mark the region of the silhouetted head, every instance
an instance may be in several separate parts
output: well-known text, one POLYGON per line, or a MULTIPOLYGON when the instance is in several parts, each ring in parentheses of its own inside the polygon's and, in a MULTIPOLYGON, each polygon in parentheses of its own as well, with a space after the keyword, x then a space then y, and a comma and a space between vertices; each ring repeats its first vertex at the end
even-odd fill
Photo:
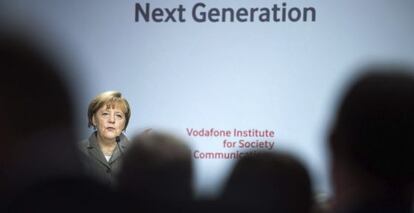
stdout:
POLYGON ((79 175, 80 162, 75 144, 75 133, 73 129, 73 107, 65 80, 61 76, 62 69, 50 58, 48 54, 28 38, 17 35, 7 35, 0 34, 0 71, 2 75, 0 79, 0 109, 3 121, 0 125, 0 131, 2 138, 0 142, 2 148, 0 152, 0 169, 3 175, 1 184, 9 188, 8 192, 12 194, 20 189, 41 180, 45 180, 52 177, 61 176, 79 175))
POLYGON ((0 36, 0 68, 2 75, 0 79, 0 88, 1 108, 3 121, 7 121, 6 129, 11 140, 19 140, 33 133, 58 126, 70 127, 73 123, 73 106, 65 82, 60 75, 59 71, 61 71, 57 64, 51 61, 46 53, 42 51, 36 46, 23 37, 7 36, 0 36))
POLYGON ((330 145, 334 159, 343 162, 355 169, 355 171, 361 171, 384 181, 388 181, 397 184, 405 184, 412 181, 414 176, 414 73, 413 69, 401 67, 384 66, 382 67, 370 67, 361 71, 366 74, 359 77, 350 87, 340 104, 331 134, 330 145))
POLYGON ((258 154, 241 158, 237 163, 231 174, 229 179, 224 189, 222 199, 229 205, 233 205, 233 207, 245 212, 257 211, 268 212, 290 212, 305 213, 311 210, 312 203, 311 184, 309 174, 303 165, 297 160, 288 154, 278 153, 260 153, 258 154))
POLYGON ((155 132, 151 130, 133 139, 131 144, 124 157, 122 167, 119 176, 119 186, 122 191, 130 194, 131 196, 146 200, 176 202, 188 202, 192 197, 192 170, 191 151, 184 142, 176 137, 169 134, 155 132))

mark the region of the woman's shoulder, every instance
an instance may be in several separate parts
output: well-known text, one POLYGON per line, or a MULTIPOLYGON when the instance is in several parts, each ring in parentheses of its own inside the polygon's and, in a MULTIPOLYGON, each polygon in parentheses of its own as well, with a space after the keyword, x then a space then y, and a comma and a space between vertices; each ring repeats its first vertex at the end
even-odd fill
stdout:
POLYGON ((86 150, 90 148, 91 146, 91 138, 92 134, 89 138, 84 139, 80 141, 78 141, 78 147, 82 150, 86 150))
POLYGON ((89 144, 89 140, 88 139, 84 139, 80 141, 78 141, 78 145, 81 147, 85 147, 86 148, 89 144))
POLYGON ((85 139, 77 142, 79 143, 77 144, 79 149, 80 149, 81 152, 86 153, 87 153, 87 152, 89 145, 89 140, 87 139, 85 139))

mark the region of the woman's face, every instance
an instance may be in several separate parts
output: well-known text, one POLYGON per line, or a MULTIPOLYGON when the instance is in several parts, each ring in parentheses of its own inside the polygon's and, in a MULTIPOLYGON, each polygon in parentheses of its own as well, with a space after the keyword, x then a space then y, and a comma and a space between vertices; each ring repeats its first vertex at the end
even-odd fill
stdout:
POLYGON ((99 137, 105 140, 113 140, 122 133, 123 128, 124 130, 126 120, 125 119, 125 115, 118 104, 114 104, 106 105, 106 104, 98 110, 93 116, 93 123, 97 130, 99 137))

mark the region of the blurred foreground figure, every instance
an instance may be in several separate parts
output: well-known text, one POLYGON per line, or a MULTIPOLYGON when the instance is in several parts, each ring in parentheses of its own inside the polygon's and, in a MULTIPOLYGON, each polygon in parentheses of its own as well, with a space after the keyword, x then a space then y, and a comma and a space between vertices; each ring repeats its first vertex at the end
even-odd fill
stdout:
POLYGON ((411 212, 413 197, 412 185, 414 173, 414 71, 408 68, 390 67, 372 67, 362 71, 366 73, 354 82, 346 93, 341 103, 330 135, 329 146, 332 157, 332 174, 335 196, 333 204, 336 212, 411 212))
POLYGON ((99 194, 107 195, 109 191, 99 185, 83 178, 80 154, 76 146, 75 132, 73 126, 72 102, 65 81, 59 75, 62 70, 48 58, 46 53, 38 49, 35 45, 25 38, 14 35, 6 37, 0 34, 0 71, 3 75, 0 79, 0 109, 3 121, 0 125, 0 132, 3 137, 1 141, 0 166, 0 212, 77 212, 81 210, 101 209, 98 205, 89 205, 96 202, 99 194))
POLYGON ((311 211, 312 207, 312 198, 310 178, 306 169, 302 164, 290 155, 279 153, 265 153, 245 157, 238 161, 223 191, 222 200, 225 211, 221 212, 263 212, 300 213, 307 213, 311 211))
POLYGON ((0 105, 3 121, 0 128, 3 138, 1 142, 2 147, 0 156, 2 173, 1 184, 5 192, 12 196, 29 185, 48 178, 60 176, 75 175, 79 169, 80 163, 74 140, 72 105, 65 83, 57 74, 58 67, 49 61, 43 52, 39 51, 35 46, 22 38, 0 36, 0 68, 2 75, 0 79, 0 105))
POLYGON ((132 140, 129 148, 125 154, 118 179, 120 192, 126 197, 129 204, 129 209, 135 211, 140 210, 146 212, 184 212, 188 209, 192 199, 192 167, 191 152, 185 143, 176 137, 168 134, 156 132, 151 130, 145 132, 132 140))

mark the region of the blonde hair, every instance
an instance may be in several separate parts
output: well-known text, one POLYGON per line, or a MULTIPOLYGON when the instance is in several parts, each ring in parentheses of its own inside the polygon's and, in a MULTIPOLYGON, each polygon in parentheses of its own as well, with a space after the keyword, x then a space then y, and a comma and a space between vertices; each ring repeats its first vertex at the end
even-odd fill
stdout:
POLYGON ((114 107, 114 105, 119 104, 121 107, 125 116, 126 121, 125 122, 125 126, 123 130, 127 128, 131 114, 130 107, 128 101, 124 98, 123 98, 121 93, 117 91, 107 91, 100 94, 93 99, 90 103, 88 109, 88 127, 92 127, 91 126, 95 127, 92 120, 94 115, 99 109, 105 105, 109 107, 114 107))

